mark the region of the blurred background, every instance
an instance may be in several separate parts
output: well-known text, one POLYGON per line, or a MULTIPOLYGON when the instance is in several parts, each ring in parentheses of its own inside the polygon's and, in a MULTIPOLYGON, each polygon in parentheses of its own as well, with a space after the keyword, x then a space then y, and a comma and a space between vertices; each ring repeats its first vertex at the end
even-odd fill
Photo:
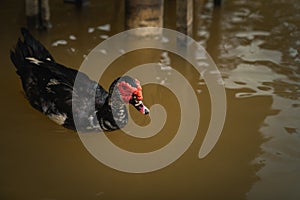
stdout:
MULTIPOLYGON (((150 5, 142 6, 135 1, 109 0, 68 1, 50 0, 46 6, 38 5, 38 12, 26 9, 28 1, 1 0, 0 15, 1 30, 0 35, 1 44, 0 53, 0 91, 1 106, 0 119, 1 127, 0 154, 1 160, 0 199, 171 199, 300 199, 300 81, 300 0, 269 0, 265 1, 253 0, 225 0, 221 2, 209 0, 180 1, 170 0, 158 1, 152 6, 153 11, 144 25, 135 21, 136 11, 151 8, 149 1, 140 1, 150 5), (131 174, 120 172, 105 166, 91 156, 82 144, 76 133, 56 125, 29 105, 24 96, 19 79, 9 57, 9 52, 15 45, 20 34, 20 27, 29 26, 32 34, 46 46, 58 63, 77 69, 91 50, 104 40, 127 29, 148 25, 160 26, 180 31, 189 35, 206 48, 220 70, 225 83, 227 98, 227 115, 222 135, 212 152, 201 161, 197 156, 209 123, 210 107, 209 93, 204 82, 191 66, 182 59, 171 53, 150 49, 128 53, 114 61, 99 82, 107 89, 115 78, 135 66, 149 62, 163 62, 167 77, 169 66, 181 72, 189 81, 194 89, 200 103, 201 117, 198 134, 188 151, 179 159, 169 166, 158 171, 144 174, 131 174)), ((133 138, 119 131, 105 133, 113 143, 125 149, 137 152, 146 152, 160 148, 166 144, 174 137, 180 120, 178 104, 174 95, 163 87, 149 85, 143 88, 146 105, 161 103, 168 112, 168 120, 161 132, 151 138, 145 139, 133 138)), ((133 112, 136 122, 143 125, 149 123, 149 119, 133 112)), ((163 85, 168 82, 167 78, 160 77, 163 85)))

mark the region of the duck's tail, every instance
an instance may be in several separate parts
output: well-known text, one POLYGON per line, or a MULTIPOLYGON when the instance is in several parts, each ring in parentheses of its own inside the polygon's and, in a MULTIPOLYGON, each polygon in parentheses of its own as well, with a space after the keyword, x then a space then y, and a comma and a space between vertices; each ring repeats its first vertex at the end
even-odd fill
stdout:
POLYGON ((24 67, 28 61, 33 59, 38 60, 42 60, 40 61, 47 60, 54 61, 53 57, 51 55, 48 51, 39 41, 34 38, 26 28, 21 28, 21 32, 23 36, 23 41, 19 38, 17 43, 15 49, 10 51, 10 57, 16 68, 18 72, 18 73, 22 72, 24 67))

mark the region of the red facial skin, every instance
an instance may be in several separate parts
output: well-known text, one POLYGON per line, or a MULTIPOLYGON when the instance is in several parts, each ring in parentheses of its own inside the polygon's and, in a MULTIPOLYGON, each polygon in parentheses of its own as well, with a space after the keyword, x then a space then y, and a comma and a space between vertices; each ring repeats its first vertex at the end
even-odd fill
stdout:
POLYGON ((142 99, 143 101, 142 91, 142 87, 141 89, 140 82, 138 80, 134 80, 136 81, 137 88, 133 87, 124 81, 118 83, 117 86, 120 92, 122 98, 125 103, 129 103, 132 97, 132 94, 135 94, 137 96, 137 100, 141 101, 142 99))

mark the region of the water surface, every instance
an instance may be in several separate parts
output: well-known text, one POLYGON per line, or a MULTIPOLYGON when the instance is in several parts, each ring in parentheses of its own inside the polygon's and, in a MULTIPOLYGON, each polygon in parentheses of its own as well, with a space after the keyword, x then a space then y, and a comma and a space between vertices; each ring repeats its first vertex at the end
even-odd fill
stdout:
MULTIPOLYGON (((197 14, 197 21, 193 38, 206 47, 221 71, 226 87, 228 106, 226 121, 221 137, 214 149, 208 156, 200 160, 197 156, 208 126, 211 106, 208 91, 204 82, 199 79, 199 75, 182 59, 169 53, 170 65, 184 75, 190 82, 200 102, 201 120, 197 136, 188 151, 178 160, 166 168, 148 174, 130 174, 117 171, 102 164, 90 155, 84 147, 76 133, 58 126, 32 108, 24 97, 19 80, 9 59, 9 51, 17 41, 20 27, 25 25, 24 6, 18 1, 2 1, 0 22, 3 28, 0 34, 1 75, 0 84, 1 110, 0 117, 2 138, 0 144, 1 161, 0 199, 166 199, 299 199, 300 161, 299 145, 300 87, 299 83, 300 75, 300 28, 300 4, 298 0, 280 1, 258 1, 234 0, 224 2, 223 6, 214 10, 211 1, 205 4, 202 12, 197 14)), ((116 1, 90 1, 90 6, 83 9, 79 9, 69 4, 64 4, 60 1, 51 1, 51 9, 53 28, 47 32, 32 31, 34 35, 48 48, 58 62, 77 69, 88 53, 103 40, 124 30, 123 5, 116 1)), ((119 131, 106 134, 112 142, 124 149, 137 152, 146 152, 161 148, 174 137, 180 121, 178 103, 174 95, 162 86, 149 85, 144 87, 145 103, 152 105, 159 102, 168 112, 167 122, 162 131, 148 139, 133 138, 119 131)), ((154 49, 131 53, 115 61, 101 80, 103 87, 108 88, 112 80, 134 66, 150 61, 159 63, 162 52, 154 49)), ((165 27, 174 28, 174 15, 170 10, 175 6, 171 1, 167 1, 169 9, 166 13, 165 27)), ((132 111, 133 115, 138 124, 149 124, 149 119, 132 111)), ((167 84, 168 70, 165 77, 160 77, 163 84, 167 84)))

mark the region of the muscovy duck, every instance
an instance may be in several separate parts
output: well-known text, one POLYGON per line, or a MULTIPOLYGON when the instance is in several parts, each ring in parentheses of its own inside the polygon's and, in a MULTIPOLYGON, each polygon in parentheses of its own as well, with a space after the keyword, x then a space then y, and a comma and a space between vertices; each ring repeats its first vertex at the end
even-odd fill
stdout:
POLYGON ((143 104, 142 89, 139 81, 128 76, 118 77, 111 85, 108 92, 100 85, 96 82, 92 80, 85 74, 57 63, 45 47, 31 35, 27 29, 22 28, 21 32, 23 36, 23 40, 19 38, 14 50, 11 50, 10 55, 12 61, 16 68, 16 72, 21 78, 23 89, 29 102, 33 107, 46 115, 55 122, 67 128, 75 130, 84 131, 96 130, 99 131, 112 131, 123 127, 127 124, 128 116, 126 104, 131 104, 139 111, 144 114, 149 114, 149 109, 143 104), (81 88, 73 88, 75 80, 79 81, 81 88), (95 97, 94 104, 91 104, 91 97, 95 97), (76 116, 76 127, 74 120, 76 116), (96 107, 88 106, 92 105, 96 107))

